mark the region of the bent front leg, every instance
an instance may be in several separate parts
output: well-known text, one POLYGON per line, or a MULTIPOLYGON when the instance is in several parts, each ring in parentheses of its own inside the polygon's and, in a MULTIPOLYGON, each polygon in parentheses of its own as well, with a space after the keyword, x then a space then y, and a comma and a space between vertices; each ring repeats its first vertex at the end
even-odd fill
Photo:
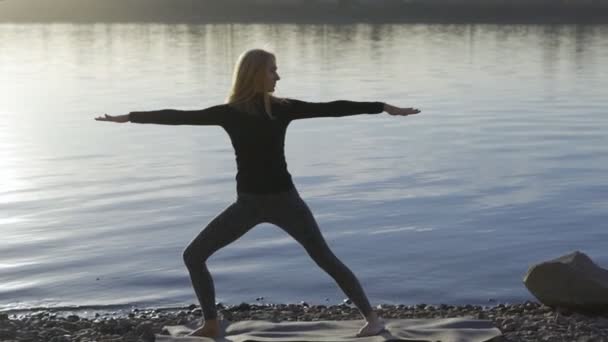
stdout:
POLYGON ((239 238, 260 222, 253 208, 241 201, 237 201, 228 207, 220 214, 211 221, 206 227, 188 246, 183 253, 183 259, 188 269, 193 287, 202 309, 205 320, 209 320, 216 319, 217 315, 215 304, 215 292, 213 280, 206 264, 207 259, 214 253, 239 238))

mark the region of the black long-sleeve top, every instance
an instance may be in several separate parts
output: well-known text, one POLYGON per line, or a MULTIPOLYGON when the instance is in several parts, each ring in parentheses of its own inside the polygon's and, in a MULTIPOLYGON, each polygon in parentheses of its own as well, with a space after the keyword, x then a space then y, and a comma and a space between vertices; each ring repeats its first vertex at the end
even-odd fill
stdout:
POLYGON ((172 125, 217 125, 223 127, 229 136, 235 151, 237 167, 237 192, 264 194, 288 191, 294 188, 291 175, 288 171, 284 153, 284 141, 287 127, 292 120, 322 117, 339 117, 360 114, 374 114, 383 112, 384 102, 358 102, 342 100, 322 103, 313 103, 290 99, 271 102, 273 120, 264 111, 263 100, 261 96, 257 100, 260 114, 249 114, 239 110, 227 104, 218 105, 200 110, 173 110, 169 109, 156 111, 134 112, 129 113, 129 121, 136 123, 148 123, 172 125))

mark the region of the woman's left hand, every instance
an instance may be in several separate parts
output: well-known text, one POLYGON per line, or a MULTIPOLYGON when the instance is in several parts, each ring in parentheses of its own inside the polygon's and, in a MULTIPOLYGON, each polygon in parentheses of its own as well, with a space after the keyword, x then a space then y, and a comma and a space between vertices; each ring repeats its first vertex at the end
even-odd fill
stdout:
POLYGON ((415 108, 401 108, 393 106, 388 104, 384 104, 384 111, 391 115, 404 116, 417 114, 421 112, 419 109, 415 108))

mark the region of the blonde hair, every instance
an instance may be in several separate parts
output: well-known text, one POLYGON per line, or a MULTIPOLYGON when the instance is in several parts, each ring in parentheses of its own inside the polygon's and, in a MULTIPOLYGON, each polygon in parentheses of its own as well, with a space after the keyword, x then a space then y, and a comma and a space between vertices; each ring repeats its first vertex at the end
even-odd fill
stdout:
POLYGON ((280 100, 266 92, 266 71, 270 64, 276 61, 275 55, 270 52, 260 49, 251 49, 241 54, 235 66, 233 76, 232 87, 227 100, 228 104, 240 110, 250 114, 255 114, 259 113, 259 108, 255 100, 261 94, 263 95, 265 112, 271 119, 275 119, 272 114, 271 103, 280 100))

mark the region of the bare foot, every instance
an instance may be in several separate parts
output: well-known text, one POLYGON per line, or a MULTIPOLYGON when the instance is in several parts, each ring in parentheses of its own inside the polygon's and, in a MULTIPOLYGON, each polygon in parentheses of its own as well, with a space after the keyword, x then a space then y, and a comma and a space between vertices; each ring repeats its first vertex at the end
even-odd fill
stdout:
POLYGON ((373 313, 368 317, 366 319, 366 323, 359 331, 356 336, 359 337, 372 336, 377 335, 385 330, 385 326, 383 320, 373 313))
POLYGON ((219 322, 216 320, 209 320, 204 322, 203 326, 195 330, 189 334, 187 335, 190 336, 197 336, 213 338, 220 337, 220 329, 219 322))

